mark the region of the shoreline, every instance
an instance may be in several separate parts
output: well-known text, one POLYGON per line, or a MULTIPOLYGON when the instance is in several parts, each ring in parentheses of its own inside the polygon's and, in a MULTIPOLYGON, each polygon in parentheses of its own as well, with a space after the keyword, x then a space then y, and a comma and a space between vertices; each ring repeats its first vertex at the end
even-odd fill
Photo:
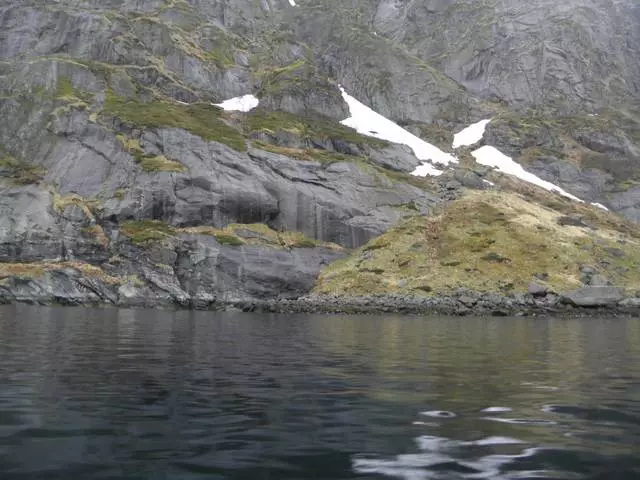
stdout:
POLYGON ((3 292, 0 296, 0 304, 8 305, 71 306, 83 307, 210 311, 214 312, 235 311, 261 313, 299 314, 347 314, 370 315, 391 313, 396 314, 463 317, 469 316, 520 317, 538 316, 585 317, 598 315, 631 316, 640 316, 640 297, 626 297, 615 302, 595 302, 594 306, 577 305, 569 296, 550 294, 541 297, 523 293, 503 294, 471 292, 466 291, 462 294, 424 297, 397 294, 393 295, 345 296, 308 294, 297 298, 258 299, 252 298, 199 299, 151 298, 143 296, 119 298, 99 298, 94 295, 80 296, 45 296, 12 297, 3 292))

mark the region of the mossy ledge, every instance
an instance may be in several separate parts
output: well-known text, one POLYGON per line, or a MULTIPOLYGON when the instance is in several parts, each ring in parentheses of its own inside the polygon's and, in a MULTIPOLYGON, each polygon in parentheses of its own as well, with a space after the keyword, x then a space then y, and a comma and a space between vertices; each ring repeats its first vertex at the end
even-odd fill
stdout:
POLYGON ((0 263, 0 281, 10 278, 31 279, 41 277, 48 273, 68 269, 72 269, 88 277, 96 279, 101 281, 108 285, 119 285, 125 282, 126 279, 112 276, 106 273, 99 267, 82 262, 74 261, 68 261, 66 262, 44 262, 22 263, 0 263))
POLYGON ((264 224, 232 224, 222 228, 218 228, 204 225, 180 228, 174 227, 158 220, 138 220, 123 222, 120 226, 120 233, 128 238, 136 245, 143 246, 149 243, 175 238, 184 234, 213 236, 219 244, 234 247, 249 245, 281 249, 324 247, 337 250, 343 250, 343 248, 335 244, 311 239, 300 232, 292 231, 276 231, 264 224))
POLYGON ((246 151, 246 145, 244 136, 222 120, 222 110, 215 106, 203 103, 184 105, 157 99, 146 102, 135 99, 125 99, 108 90, 104 107, 103 113, 116 117, 124 122, 140 128, 156 128, 169 127, 183 129, 206 140, 222 143, 238 151, 246 151))
POLYGON ((344 250, 341 246, 332 243, 324 242, 309 238, 300 232, 292 231, 277 231, 264 224, 232 224, 222 229, 205 226, 190 227, 179 230, 184 233, 214 236, 219 243, 235 246, 244 245, 252 245, 279 249, 308 248, 323 247, 338 250, 344 250))
POLYGON ((580 266, 596 264, 614 285, 632 290, 640 287, 640 239, 637 228, 633 231, 618 228, 615 215, 595 211, 595 207, 580 206, 575 208, 593 211, 592 215, 582 215, 587 227, 566 225, 560 221, 565 215, 562 211, 529 201, 525 196, 515 193, 492 191, 474 191, 444 207, 432 217, 413 216, 344 259, 331 264, 321 273, 315 291, 320 294, 358 295, 381 294, 405 294, 422 296, 447 295, 462 288, 477 292, 526 292, 529 284, 535 280, 558 292, 581 287, 580 266))
POLYGON ((271 111, 258 108, 248 113, 246 119, 246 128, 249 133, 259 132, 275 135, 280 131, 289 133, 304 139, 315 140, 322 140, 326 139, 342 141, 357 145, 367 145, 377 148, 384 148, 390 144, 386 141, 362 135, 355 130, 335 122, 329 119, 320 117, 303 117, 280 111, 271 111))

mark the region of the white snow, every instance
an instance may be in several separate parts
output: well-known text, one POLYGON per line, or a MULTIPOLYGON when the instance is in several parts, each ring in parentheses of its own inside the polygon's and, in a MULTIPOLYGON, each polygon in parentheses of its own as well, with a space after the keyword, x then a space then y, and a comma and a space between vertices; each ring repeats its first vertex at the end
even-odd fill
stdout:
POLYGON ((538 177, 535 175, 524 170, 522 166, 492 146, 484 146, 479 149, 471 153, 478 163, 488 166, 497 168, 500 172, 514 176, 523 180, 541 187, 549 191, 556 192, 575 201, 582 202, 582 200, 559 187, 538 177))
POLYGON ((599 203, 592 203, 592 205, 602 209, 606 211, 609 211, 609 209, 605 206, 599 203))
POLYGON ((483 138, 487 125, 490 123, 491 119, 486 119, 478 122, 467 127, 458 133, 454 135, 454 138, 452 148, 456 149, 462 146, 471 146, 479 142, 483 138))
POLYGON ((376 112, 346 93, 344 89, 340 87, 344 99, 349 106, 350 117, 340 123, 355 129, 361 134, 392 142, 406 145, 410 147, 418 159, 423 161, 422 165, 416 168, 412 175, 418 176, 435 175, 440 175, 442 171, 434 167, 433 163, 445 165, 459 162, 456 158, 419 138, 376 112))
POLYGON ((290 5, 292 6, 296 6, 296 4, 295 0, 289 0, 290 5))
POLYGON ((221 103, 212 105, 220 107, 227 111, 236 111, 247 112, 255 108, 259 105, 259 99, 253 95, 249 94, 242 96, 233 98, 226 100, 221 103))

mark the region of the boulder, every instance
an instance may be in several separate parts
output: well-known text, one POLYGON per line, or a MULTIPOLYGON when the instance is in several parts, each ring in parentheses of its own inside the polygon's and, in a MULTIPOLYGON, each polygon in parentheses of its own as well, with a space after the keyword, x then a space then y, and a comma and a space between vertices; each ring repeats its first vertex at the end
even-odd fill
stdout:
POLYGON ((564 294, 561 299, 562 303, 578 307, 599 307, 614 306, 624 299, 624 292, 621 288, 606 286, 587 286, 564 294))
POLYGON ((528 293, 533 296, 536 297, 542 297, 547 295, 548 289, 547 287, 534 282, 533 282, 529 284, 528 289, 528 293))

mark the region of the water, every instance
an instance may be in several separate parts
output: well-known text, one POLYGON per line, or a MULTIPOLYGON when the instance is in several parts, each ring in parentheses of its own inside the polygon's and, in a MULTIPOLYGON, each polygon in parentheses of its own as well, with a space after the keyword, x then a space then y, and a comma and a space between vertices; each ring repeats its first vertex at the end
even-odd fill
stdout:
POLYGON ((640 479, 640 320, 595 318, 583 320, 317 316, 292 316, 20 307, 0 307, 0 480, 29 479, 385 479, 640 479))

